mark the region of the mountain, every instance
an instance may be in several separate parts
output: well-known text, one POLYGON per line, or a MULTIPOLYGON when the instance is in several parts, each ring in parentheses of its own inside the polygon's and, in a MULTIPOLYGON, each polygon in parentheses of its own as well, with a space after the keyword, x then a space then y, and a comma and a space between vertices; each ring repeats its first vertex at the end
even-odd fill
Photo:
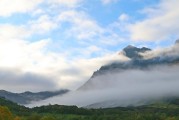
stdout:
POLYGON ((149 51, 151 51, 151 49, 145 47, 139 48, 136 47, 131 45, 129 45, 123 49, 123 53, 128 57, 134 59, 139 59, 143 57, 138 53, 143 53, 149 51))
POLYGON ((126 47, 122 50, 119 55, 123 54, 130 59, 126 61, 116 61, 112 63, 101 66, 99 70, 95 71, 89 80, 80 87, 79 87, 78 91, 83 93, 84 91, 90 95, 93 94, 95 99, 95 96, 99 96, 94 102, 90 102, 86 107, 91 108, 104 108, 119 107, 148 105, 154 102, 159 101, 167 100, 173 97, 178 97, 179 95, 178 91, 178 87, 179 77, 177 72, 179 69, 179 40, 177 40, 174 45, 170 46, 170 47, 153 50, 145 47, 139 48, 130 45, 126 47), (94 93, 97 92, 97 94, 94 93))
POLYGON ((39 92, 35 93, 27 91, 28 92, 18 93, 14 93, 3 90, 0 90, 0 97, 2 97, 6 98, 6 99, 14 102, 19 104, 23 104, 23 105, 31 103, 33 101, 38 101, 46 99, 54 96, 66 94, 65 93, 69 92, 69 90, 67 90, 63 89, 65 90, 53 91, 49 91, 39 92))
POLYGON ((179 44, 179 39, 177 40, 176 40, 175 44, 179 44))
MULTIPOLYGON (((175 45, 170 48, 167 48, 162 51, 159 52, 159 55, 157 52, 145 47, 139 48, 130 45, 126 47, 122 50, 122 52, 126 57, 130 58, 130 60, 125 62, 117 61, 110 64, 104 65, 98 70, 94 72, 90 79, 77 90, 87 90, 94 89, 100 87, 101 87, 102 84, 97 79, 98 76, 101 76, 106 74, 115 73, 121 73, 122 71, 136 69, 146 70, 150 67, 165 65, 167 65, 178 64, 179 62, 179 41, 178 39, 175 43, 175 45), (148 58, 144 58, 145 56, 141 55, 146 53, 148 52, 151 54, 153 54, 156 56, 153 56, 148 58), (98 81, 98 84, 96 84, 96 81, 98 81)), ((109 82, 107 81, 102 81, 107 83, 109 82)))

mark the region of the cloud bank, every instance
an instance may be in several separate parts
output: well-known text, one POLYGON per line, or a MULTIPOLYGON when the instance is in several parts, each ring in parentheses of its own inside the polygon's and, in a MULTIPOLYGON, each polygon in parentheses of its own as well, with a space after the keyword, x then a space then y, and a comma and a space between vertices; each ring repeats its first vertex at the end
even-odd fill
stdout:
POLYGON ((161 66, 152 68, 149 70, 131 70, 123 71, 115 73, 109 73, 95 77, 93 80, 95 86, 91 86, 91 89, 86 91, 75 91, 70 93, 63 96, 59 96, 43 101, 31 104, 30 107, 35 106, 51 104, 72 105, 76 105, 80 107, 84 106, 93 105, 90 107, 108 107, 127 106, 134 105, 134 106, 138 105, 142 105, 153 100, 157 100, 163 98, 179 96, 179 92, 178 94, 179 88, 178 89, 179 81, 179 74, 178 76, 179 65, 176 65, 172 66, 161 66), (96 104, 94 103, 100 103, 98 104, 94 105, 96 104))
POLYGON ((175 43, 175 44, 169 47, 164 48, 160 48, 150 51, 148 51, 144 53, 140 53, 144 58, 145 59, 149 59, 157 57, 160 57, 161 59, 166 58, 172 60, 179 57, 179 44, 177 43, 175 43))
MULTIPOLYGON (((161 99, 166 99, 174 97, 179 97, 179 92, 178 94, 179 88, 178 89, 179 81, 179 73, 178 75, 179 67, 179 63, 177 62, 171 64, 159 64, 154 66, 150 66, 146 69, 135 68, 131 69, 125 69, 109 71, 92 77, 90 80, 90 84, 87 85, 88 89, 81 89, 72 92, 63 96, 58 96, 41 102, 33 103, 27 106, 31 107, 35 106, 51 104, 72 105, 76 105, 80 107, 88 106, 89 107, 113 107, 124 106, 122 107, 131 106, 135 106, 147 104, 161 99)), ((179 54, 178 43, 168 48, 155 50, 143 53, 144 59, 149 59, 158 57, 161 59, 168 59, 172 61, 172 58, 179 58, 179 54)))

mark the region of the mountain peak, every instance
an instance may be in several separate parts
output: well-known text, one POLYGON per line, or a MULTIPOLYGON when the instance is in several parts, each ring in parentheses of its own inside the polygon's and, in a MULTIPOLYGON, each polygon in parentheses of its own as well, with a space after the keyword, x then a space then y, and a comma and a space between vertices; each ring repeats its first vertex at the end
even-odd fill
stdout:
POLYGON ((175 41, 175 44, 179 44, 179 39, 175 41))
POLYGON ((129 49, 136 48, 136 47, 132 45, 129 45, 123 49, 129 49))
POLYGON ((136 47, 131 45, 129 45, 123 49, 124 54, 128 57, 134 59, 141 58, 141 55, 140 57, 139 53, 143 53, 147 51, 150 51, 151 49, 145 47, 139 48, 136 47))

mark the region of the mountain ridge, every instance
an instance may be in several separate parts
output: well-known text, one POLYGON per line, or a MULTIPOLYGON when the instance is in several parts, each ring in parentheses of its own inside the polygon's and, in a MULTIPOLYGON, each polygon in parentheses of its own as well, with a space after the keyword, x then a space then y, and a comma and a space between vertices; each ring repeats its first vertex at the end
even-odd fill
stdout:
MULTIPOLYGON (((146 59, 141 55, 141 53, 150 52, 152 52, 152 49, 144 47, 140 48, 134 47, 136 46, 129 45, 123 49, 122 52, 127 57, 131 59, 131 60, 123 62, 117 61, 110 64, 104 65, 99 68, 99 70, 95 71, 92 75, 88 81, 78 88, 78 90, 86 90, 91 89, 90 86, 94 84, 92 82, 95 77, 106 74, 107 73, 120 72, 124 70, 141 69, 147 69, 150 67, 158 65, 158 66, 163 65, 169 65, 178 64, 179 62, 179 55, 177 56, 169 56, 165 54, 167 53, 161 54, 163 55, 158 55, 154 57, 146 59)), ((176 40, 175 44, 173 45, 178 46, 179 44, 179 40, 176 40)))
POLYGON ((140 59, 143 57, 139 54, 141 53, 148 52, 146 51, 151 51, 151 49, 146 47, 139 48, 131 45, 129 45, 122 50, 126 57, 127 55, 128 58, 135 59, 140 59))
POLYGON ((31 103, 33 101, 37 101, 44 100, 51 97, 59 95, 62 95, 70 91, 66 89, 61 89, 63 90, 53 91, 49 91, 35 92, 37 93, 28 91, 20 93, 15 93, 9 92, 5 90, 0 90, 0 97, 6 98, 6 99, 14 102, 20 104, 24 105, 27 104, 31 103))

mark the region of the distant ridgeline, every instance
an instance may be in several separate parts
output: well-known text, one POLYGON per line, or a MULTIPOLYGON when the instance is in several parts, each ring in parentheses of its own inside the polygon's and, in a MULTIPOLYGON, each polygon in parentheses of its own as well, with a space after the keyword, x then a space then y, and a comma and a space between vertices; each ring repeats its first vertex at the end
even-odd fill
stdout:
MULTIPOLYGON (((178 56, 171 56, 165 55, 167 56, 163 55, 154 57, 153 58, 145 59, 143 57, 140 53, 144 53, 149 51, 153 51, 150 49, 145 47, 141 48, 138 48, 133 46, 129 46, 123 49, 124 55, 125 55, 129 58, 131 58, 131 60, 126 62, 116 62, 109 65, 105 65, 101 67, 98 71, 94 73, 94 75, 99 73, 102 72, 104 72, 110 70, 118 70, 122 69, 122 70, 135 68, 144 69, 150 66, 155 65, 172 64, 178 62, 179 62, 179 53, 178 56)), ((179 39, 177 42, 176 40, 176 44, 178 44, 179 43, 179 39)))
POLYGON ((7 98, 5 99, 10 100, 14 102, 19 104, 23 104, 23 105, 31 103, 33 101, 38 101, 46 99, 54 96, 61 95, 65 94, 65 93, 69 92, 69 90, 65 90, 65 89, 63 90, 55 91, 51 92, 53 91, 47 91, 34 93, 30 92, 18 93, 12 93, 4 90, 0 90, 0 97, 3 98, 7 98))

